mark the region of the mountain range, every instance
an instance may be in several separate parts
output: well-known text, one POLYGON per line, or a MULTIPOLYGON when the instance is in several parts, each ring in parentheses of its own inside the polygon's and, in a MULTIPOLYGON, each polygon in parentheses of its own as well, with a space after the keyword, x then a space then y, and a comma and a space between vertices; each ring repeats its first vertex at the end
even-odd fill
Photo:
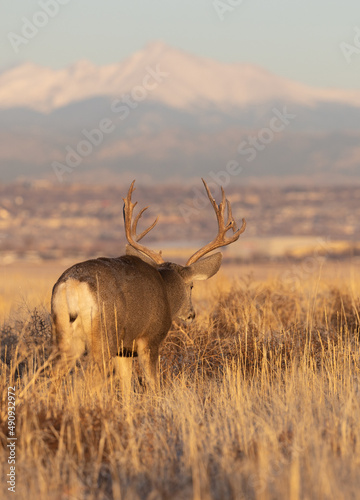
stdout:
POLYGON ((72 182, 80 181, 112 182, 121 177, 141 176, 158 181, 183 180, 226 172, 244 182, 255 179, 296 182, 300 181, 341 182, 360 180, 360 90, 317 88, 283 78, 251 64, 228 64, 192 55, 156 41, 119 63, 98 67, 88 61, 80 61, 66 68, 56 70, 26 63, 0 71, 0 180, 9 181, 17 177, 42 178, 72 182))

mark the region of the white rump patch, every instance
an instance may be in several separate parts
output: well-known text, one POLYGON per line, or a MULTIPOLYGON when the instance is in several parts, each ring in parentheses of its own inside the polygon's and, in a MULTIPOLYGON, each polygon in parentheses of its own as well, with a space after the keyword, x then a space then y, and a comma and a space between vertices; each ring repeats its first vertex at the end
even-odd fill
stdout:
POLYGON ((66 282, 60 283, 53 297, 52 304, 53 311, 56 316, 56 326, 61 332, 62 344, 62 348, 76 356, 81 354, 90 340, 92 330, 93 322, 98 312, 98 308, 96 300, 89 286, 86 282, 80 282, 74 279, 70 278, 66 282))

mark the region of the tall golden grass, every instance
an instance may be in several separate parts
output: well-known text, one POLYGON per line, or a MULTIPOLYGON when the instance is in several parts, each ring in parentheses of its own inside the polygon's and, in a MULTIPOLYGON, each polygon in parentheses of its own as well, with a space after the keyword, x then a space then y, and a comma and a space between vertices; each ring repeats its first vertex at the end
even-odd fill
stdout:
POLYGON ((161 356, 162 390, 154 395, 143 386, 140 369, 135 370, 134 385, 130 398, 123 398, 117 381, 111 376, 103 382, 86 362, 77 366, 73 374, 51 389, 49 375, 34 380, 34 373, 51 353, 51 340, 47 305, 43 303, 23 314, 7 319, 2 325, 1 360, 1 411, 0 438, 2 446, 0 466, 3 498, 52 499, 222 499, 358 499, 360 488, 360 356, 359 341, 360 287, 356 278, 330 282, 317 276, 304 275, 301 283, 289 285, 282 277, 254 281, 250 279, 231 281, 223 276, 199 288, 194 300, 198 315, 196 322, 189 326, 174 325, 163 346, 161 356), (7 388, 16 386, 16 495, 7 491, 6 479, 8 472, 7 388))

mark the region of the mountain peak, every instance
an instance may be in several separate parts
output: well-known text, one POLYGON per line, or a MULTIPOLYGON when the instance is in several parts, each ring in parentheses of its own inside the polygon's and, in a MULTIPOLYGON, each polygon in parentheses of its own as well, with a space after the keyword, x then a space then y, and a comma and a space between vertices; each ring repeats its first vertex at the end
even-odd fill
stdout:
POLYGON ((46 113, 74 102, 98 96, 114 97, 131 92, 133 88, 142 84, 144 77, 150 68, 165 75, 149 93, 147 98, 170 107, 185 110, 207 107, 222 109, 234 109, 253 104, 268 102, 292 102, 303 105, 312 105, 317 102, 337 102, 360 106, 360 91, 313 88, 275 75, 252 64, 224 63, 190 54, 180 49, 170 47, 160 40, 156 40, 147 44, 142 50, 136 52, 120 63, 104 66, 97 66, 87 60, 81 60, 66 68, 55 70, 39 66, 29 62, 3 71, 0 75, 0 108, 25 107, 46 113))
POLYGON ((147 53, 150 54, 156 54, 169 50, 170 47, 164 42, 161 40, 153 40, 155 41, 148 42, 145 46, 143 50, 147 53))

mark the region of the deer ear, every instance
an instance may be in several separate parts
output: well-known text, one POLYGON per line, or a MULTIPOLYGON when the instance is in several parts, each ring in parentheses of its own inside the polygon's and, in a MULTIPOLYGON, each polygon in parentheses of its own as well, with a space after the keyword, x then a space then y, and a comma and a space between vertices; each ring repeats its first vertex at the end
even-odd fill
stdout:
POLYGON ((204 258, 190 265, 183 268, 180 273, 186 283, 196 280, 205 280, 211 277, 217 273, 221 265, 222 257, 222 252, 218 252, 214 254, 204 258))

